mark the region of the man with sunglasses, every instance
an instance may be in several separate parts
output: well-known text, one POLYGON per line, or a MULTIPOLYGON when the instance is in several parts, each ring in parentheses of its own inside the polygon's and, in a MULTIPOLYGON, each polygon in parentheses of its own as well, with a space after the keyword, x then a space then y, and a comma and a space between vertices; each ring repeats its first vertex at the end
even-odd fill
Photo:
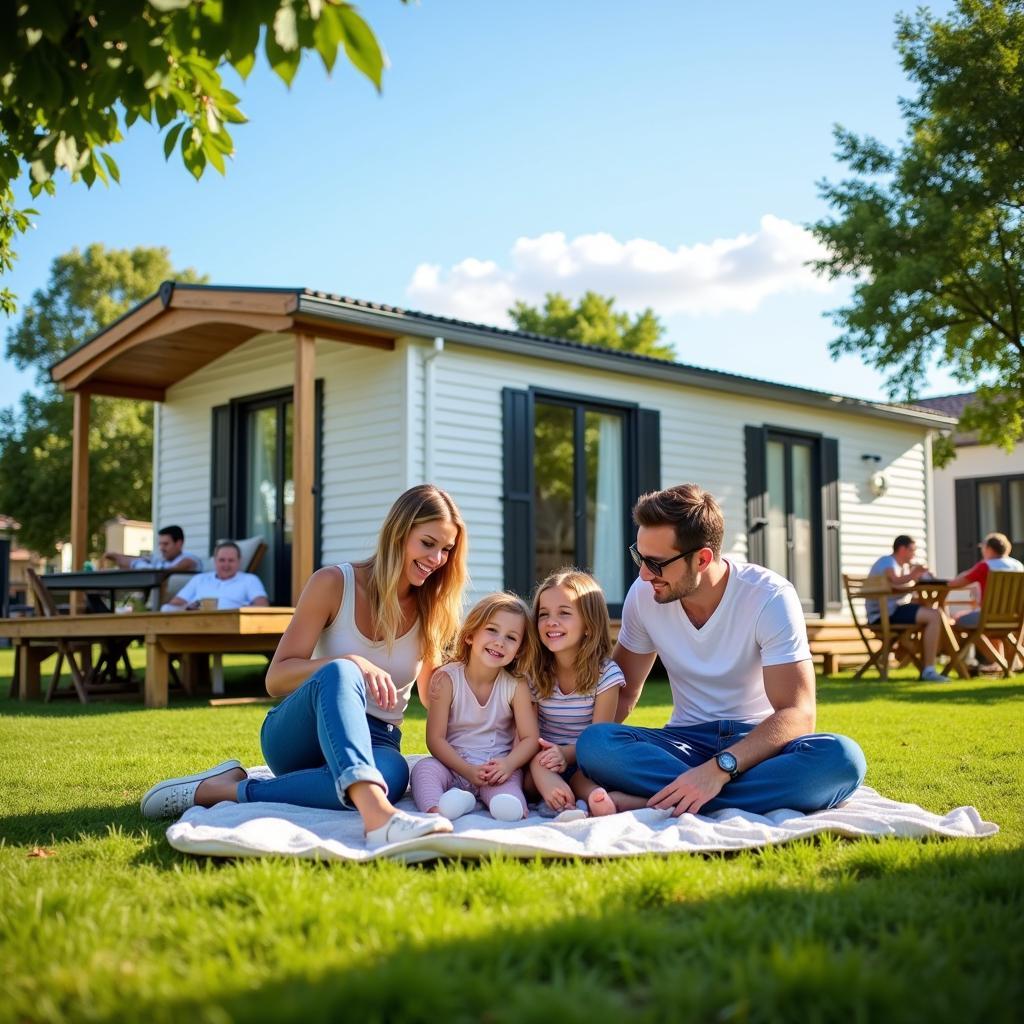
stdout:
POLYGON ((866 764, 860 747, 848 737, 815 733, 815 679, 801 604, 790 581, 763 567, 721 557, 725 521, 714 497, 692 483, 641 496, 634 509, 638 540, 629 550, 640 571, 624 602, 621 629, 613 657, 626 675, 616 720, 621 724, 636 704, 656 657, 660 657, 669 678, 673 699, 673 716, 662 730, 608 723, 589 726, 577 740, 577 763, 602 788, 589 801, 594 814, 651 807, 671 810, 674 815, 734 807, 760 814, 784 808, 809 812, 833 806, 848 797, 862 782, 866 764))

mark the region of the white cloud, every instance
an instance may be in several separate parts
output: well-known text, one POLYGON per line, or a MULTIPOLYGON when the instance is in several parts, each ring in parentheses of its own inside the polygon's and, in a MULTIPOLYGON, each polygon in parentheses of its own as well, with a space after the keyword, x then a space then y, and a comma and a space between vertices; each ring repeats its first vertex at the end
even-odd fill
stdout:
POLYGON ((547 291, 560 291, 575 298, 588 289, 616 297, 618 307, 633 311, 649 306, 662 316, 677 314, 704 315, 730 311, 753 312, 766 297, 782 292, 802 291, 829 292, 831 283, 815 275, 805 264, 823 253, 817 241, 801 226, 769 214, 762 217, 758 232, 670 249, 650 239, 632 239, 622 243, 608 233, 592 233, 569 240, 563 232, 549 232, 533 238, 521 237, 514 243, 507 266, 470 257, 445 270, 435 263, 417 266, 406 289, 411 303, 428 312, 508 326, 507 308, 518 298, 536 305, 547 291))

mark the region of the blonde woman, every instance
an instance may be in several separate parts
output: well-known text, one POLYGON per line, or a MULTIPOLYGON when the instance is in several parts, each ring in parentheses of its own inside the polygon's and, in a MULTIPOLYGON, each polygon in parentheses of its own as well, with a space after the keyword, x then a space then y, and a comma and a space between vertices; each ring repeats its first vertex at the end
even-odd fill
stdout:
POLYGON ((221 801, 288 803, 330 809, 355 808, 362 817, 369 846, 374 847, 452 829, 445 817, 409 815, 393 806, 408 787, 409 769, 400 749, 402 720, 415 682, 423 705, 428 705, 428 681, 457 633, 466 576, 467 540, 465 524, 451 496, 432 485, 419 485, 400 495, 382 524, 375 553, 364 561, 324 567, 313 574, 301 594, 293 619, 279 644, 265 679, 268 693, 284 699, 268 713, 261 731, 261 748, 275 779, 249 779, 236 760, 202 773, 157 784, 142 799, 142 813, 149 818, 176 816, 191 805, 211 806, 221 801))
POLYGON ((577 799, 586 801, 591 814, 598 815, 615 811, 605 793, 576 767, 576 740, 590 724, 614 721, 620 688, 626 684, 622 672, 610 658, 609 617, 604 593, 596 580, 588 573, 570 567, 552 573, 538 585, 533 601, 533 622, 539 639, 527 670, 538 714, 542 749, 530 763, 530 779, 545 805, 563 821, 586 814, 576 809, 577 799))

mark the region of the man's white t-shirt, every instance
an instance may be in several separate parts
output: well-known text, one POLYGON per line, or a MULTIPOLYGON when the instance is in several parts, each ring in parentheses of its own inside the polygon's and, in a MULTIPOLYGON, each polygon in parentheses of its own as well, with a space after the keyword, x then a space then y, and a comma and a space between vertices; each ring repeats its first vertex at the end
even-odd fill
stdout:
POLYGON ((176 596, 188 604, 204 598, 218 598, 218 609, 235 609, 251 605, 256 598, 267 596, 263 583, 255 574, 239 572, 229 579, 220 579, 214 571, 194 575, 176 596))
POLYGON ((715 720, 735 720, 757 724, 775 712, 764 690, 763 667, 793 663, 811 659, 802 607, 793 585, 780 575, 753 563, 739 564, 723 559, 729 571, 723 598, 711 617, 699 630, 694 626, 678 601, 658 605, 651 585, 637 577, 624 601, 619 641, 626 649, 639 654, 657 653, 668 673, 674 704, 669 726, 687 726, 715 720))

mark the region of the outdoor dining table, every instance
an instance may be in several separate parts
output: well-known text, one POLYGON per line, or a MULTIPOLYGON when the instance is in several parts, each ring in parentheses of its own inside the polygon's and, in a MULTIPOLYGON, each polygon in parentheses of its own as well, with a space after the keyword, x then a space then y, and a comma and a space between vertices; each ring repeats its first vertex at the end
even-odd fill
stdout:
POLYGON ((10 637, 16 647, 23 647, 25 656, 19 659, 18 692, 21 700, 37 699, 41 696, 40 659, 31 657, 32 645, 44 644, 58 634, 66 638, 99 641, 114 637, 143 637, 146 649, 144 701, 147 708, 167 707, 171 655, 203 657, 216 653, 272 653, 291 620, 294 609, 287 607, 248 607, 232 610, 80 615, 10 619, 0 619, 0 636, 10 637))
POLYGON ((181 570, 142 568, 49 573, 39 577, 49 590, 57 592, 100 592, 109 594, 109 607, 112 612, 116 605, 116 593, 141 592, 148 595, 154 588, 162 589, 165 581, 171 574, 177 574, 181 570))
MULTIPOLYGON (((922 606, 933 607, 944 611, 946 602, 951 591, 948 580, 918 580, 911 591, 911 601, 922 606)), ((940 637, 940 653, 946 655, 952 663, 959 651, 959 642, 953 629, 948 614, 943 616, 940 637)))

